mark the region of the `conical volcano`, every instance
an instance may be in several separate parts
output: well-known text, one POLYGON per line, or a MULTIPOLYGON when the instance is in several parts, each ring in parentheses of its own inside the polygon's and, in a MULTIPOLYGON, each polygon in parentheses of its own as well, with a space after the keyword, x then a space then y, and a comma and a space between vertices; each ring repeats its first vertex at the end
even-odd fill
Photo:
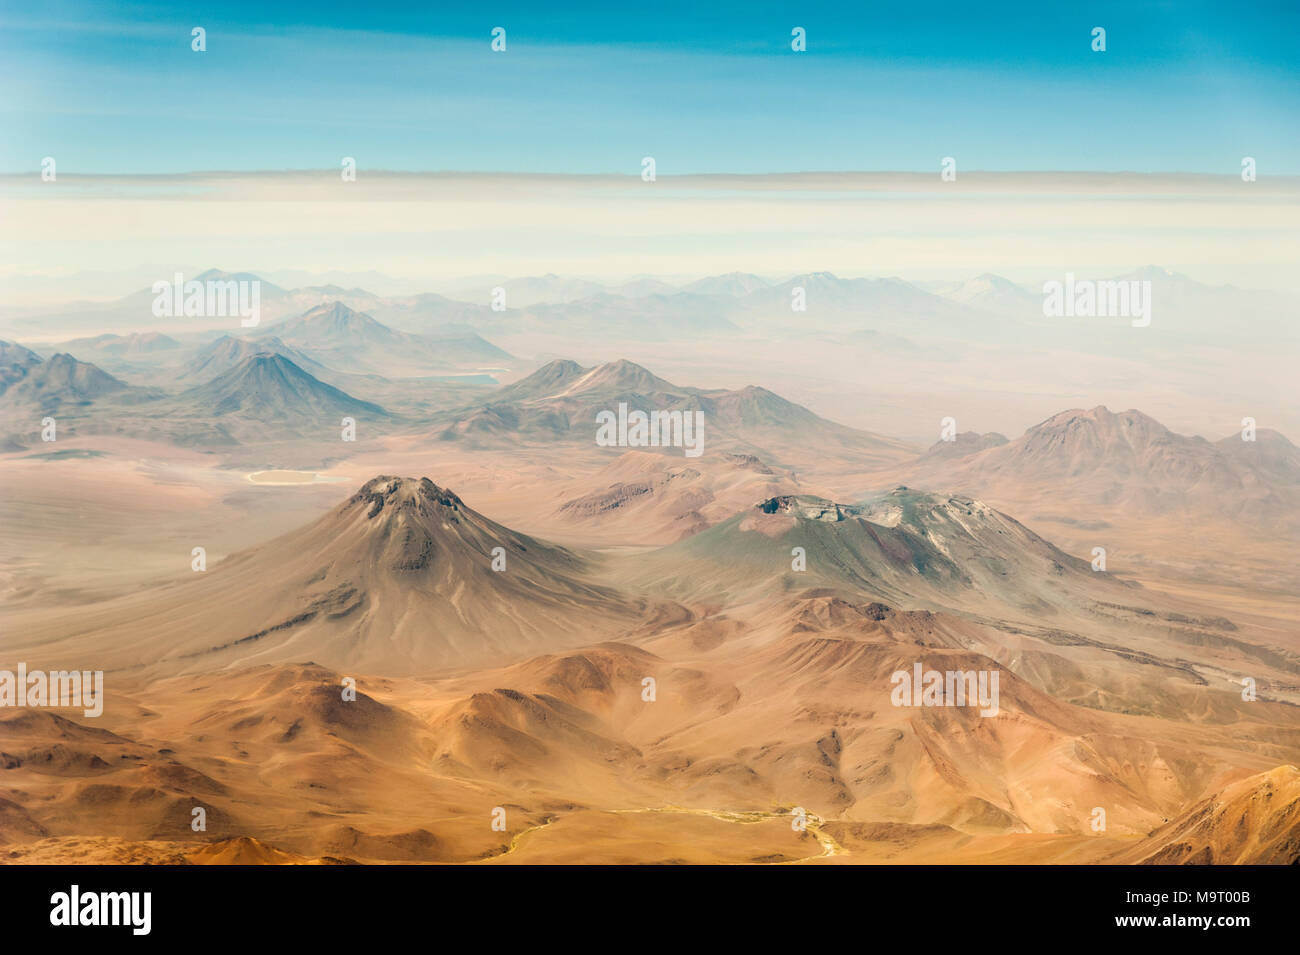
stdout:
POLYGON ((76 610, 31 632, 35 639, 28 660, 77 660, 96 669, 147 668, 148 672, 204 671, 248 664, 311 660, 333 668, 385 675, 412 675, 446 667, 499 663, 622 635, 647 616, 647 607, 591 581, 593 558, 520 534, 477 513, 455 494, 427 479, 379 476, 364 484, 353 496, 310 525, 226 559, 184 581, 76 610))
POLYGON ((859 504, 842 504, 802 494, 770 498, 699 534, 650 555, 631 576, 633 580, 659 579, 668 592, 684 600, 762 600, 816 585, 910 609, 950 608, 1014 610, 1036 616, 1058 609, 1090 605, 1098 599, 1116 600, 1124 586, 1091 571, 1089 563, 1068 555, 1011 518, 981 502, 960 496, 931 494, 902 487, 859 504))

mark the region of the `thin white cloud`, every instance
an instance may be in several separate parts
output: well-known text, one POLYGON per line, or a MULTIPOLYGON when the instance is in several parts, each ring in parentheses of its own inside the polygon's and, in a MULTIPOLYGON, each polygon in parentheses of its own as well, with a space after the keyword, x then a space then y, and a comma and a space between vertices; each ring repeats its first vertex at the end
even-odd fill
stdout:
POLYGON ((376 173, 362 168, 356 183, 343 183, 338 172, 81 177, 61 174, 57 183, 42 183, 37 176, 0 176, 0 243, 10 275, 41 275, 74 264, 77 271, 129 270, 147 262, 209 263, 227 268, 371 270, 406 279, 442 279, 465 275, 558 273, 613 277, 740 270, 775 274, 824 269, 847 275, 962 276, 987 270, 1026 280, 1068 269, 1124 269, 1153 262, 1205 279, 1294 289, 1293 263, 1300 257, 1300 178, 1275 178, 1247 184, 1233 177, 1052 173, 963 173, 956 184, 917 174, 820 174, 662 177, 650 184, 634 176, 376 173))

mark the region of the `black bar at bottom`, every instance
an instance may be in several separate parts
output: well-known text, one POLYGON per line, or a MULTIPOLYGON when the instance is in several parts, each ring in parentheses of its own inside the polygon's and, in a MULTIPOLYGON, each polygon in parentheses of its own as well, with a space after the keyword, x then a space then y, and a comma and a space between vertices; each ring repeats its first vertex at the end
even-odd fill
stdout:
POLYGON ((976 940, 994 931, 1004 938, 1081 940, 1129 938, 1182 943, 1194 936, 1220 944, 1296 937, 1296 872, 1286 867, 730 867, 717 871, 696 867, 514 867, 194 867, 0 866, 0 910, 7 942, 25 937, 118 938, 127 945, 241 938, 258 942, 335 942, 376 932, 416 932, 459 926, 484 942, 531 933, 563 946, 565 935, 587 947, 666 934, 665 940, 715 938, 770 947, 773 928, 807 929, 870 940, 878 930, 931 941, 976 940), (70 925, 74 885, 80 910, 75 921, 117 917, 118 925, 70 925), (148 934, 144 934, 144 895, 103 897, 103 893, 148 893, 148 934))

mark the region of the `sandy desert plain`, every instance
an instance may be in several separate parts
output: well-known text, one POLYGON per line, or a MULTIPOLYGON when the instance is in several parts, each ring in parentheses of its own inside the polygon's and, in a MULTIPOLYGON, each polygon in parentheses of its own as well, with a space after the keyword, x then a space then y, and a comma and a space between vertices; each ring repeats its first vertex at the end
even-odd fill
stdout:
POLYGON ((493 312, 486 294, 391 297, 329 285, 287 289, 263 281, 260 325, 152 319, 147 289, 118 302, 7 316, 0 352, 0 671, 103 671, 103 714, 52 706, 0 707, 0 861, 11 863, 1293 863, 1300 860, 1300 602, 1295 557, 1300 508, 1293 331, 1257 324, 1217 345, 1197 322, 1226 308, 1292 317, 1294 301, 1142 269, 1178 322, 1044 321, 1037 292, 991 275, 943 285, 807 274, 782 281, 735 273, 682 283, 645 278, 616 288, 549 276, 507 283, 513 307, 493 312), (620 408, 700 414, 702 450, 597 444, 598 414, 620 408), (997 673, 996 706, 897 705, 895 673, 997 673), (792 287, 807 289, 808 313, 790 314, 792 287))

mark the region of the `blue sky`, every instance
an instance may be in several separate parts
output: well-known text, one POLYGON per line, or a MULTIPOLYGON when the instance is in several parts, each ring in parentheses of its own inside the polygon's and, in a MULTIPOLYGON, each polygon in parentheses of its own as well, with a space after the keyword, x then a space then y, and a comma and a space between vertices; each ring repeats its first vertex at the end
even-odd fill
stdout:
POLYGON ((43 156, 55 156, 61 174, 338 168, 340 157, 354 156, 362 170, 639 173, 641 156, 654 155, 661 177, 676 173, 847 170, 937 171, 942 156, 956 156, 959 169, 1238 172, 1242 156, 1255 156, 1261 176, 1300 174, 1300 60, 1294 52, 1300 5, 1183 3, 831 4, 421 4, 399 11, 353 3, 100 4, 3 0, 0 19, 0 172, 35 172, 43 156), (496 55, 488 47, 493 26, 507 29, 508 50, 496 55), (790 52, 791 27, 807 29, 808 53, 790 52), (190 52, 192 26, 207 29, 207 53, 190 52), (1090 50, 1092 27, 1107 28, 1107 52, 1090 50))

